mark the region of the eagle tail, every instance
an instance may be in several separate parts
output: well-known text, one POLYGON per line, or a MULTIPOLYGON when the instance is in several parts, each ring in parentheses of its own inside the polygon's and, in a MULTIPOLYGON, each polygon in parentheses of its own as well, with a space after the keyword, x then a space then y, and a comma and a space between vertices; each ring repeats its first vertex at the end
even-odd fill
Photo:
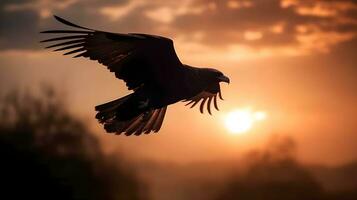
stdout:
POLYGON ((143 133, 147 134, 151 132, 158 132, 161 128, 166 111, 167 107, 166 106, 161 108, 155 109, 151 109, 143 111, 139 108, 134 109, 131 105, 135 104, 136 98, 131 98, 133 94, 131 94, 126 96, 107 103, 96 106, 95 109, 97 112, 96 117, 100 123, 104 124, 104 128, 108 133, 112 133, 119 134, 124 133, 128 136, 133 134, 136 135, 140 135, 143 133), (130 109, 130 113, 126 112, 130 109))
POLYGON ((111 118, 115 116, 116 110, 119 106, 123 104, 130 96, 131 95, 128 95, 121 98, 99 105, 96 106, 95 109, 98 113, 96 114, 96 118, 102 123, 111 118))

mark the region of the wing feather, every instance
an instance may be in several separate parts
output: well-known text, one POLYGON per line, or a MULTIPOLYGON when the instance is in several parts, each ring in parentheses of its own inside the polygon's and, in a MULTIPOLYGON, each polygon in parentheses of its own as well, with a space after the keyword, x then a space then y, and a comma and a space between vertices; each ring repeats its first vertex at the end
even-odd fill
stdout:
POLYGON ((80 52, 85 51, 85 49, 83 48, 78 48, 80 49, 76 49, 69 52, 63 54, 63 55, 67 55, 80 52))
POLYGON ((48 42, 52 42, 60 40, 64 40, 73 39, 84 38, 82 39, 86 38, 86 35, 71 35, 73 36, 69 36, 59 37, 53 38, 40 41, 40 43, 48 42))
POLYGON ((90 31, 86 31, 70 30, 50 30, 46 31, 43 31, 39 33, 48 33, 55 34, 66 33, 70 33, 85 34, 93 33, 90 31))
POLYGON ((70 26, 77 28, 89 30, 93 30, 82 26, 81 26, 74 24, 64 19, 57 16, 54 16, 56 20, 57 20, 62 23, 67 25, 70 26))
POLYGON ((70 45, 53 50, 55 51, 63 51, 64 50, 71 49, 79 47, 83 47, 83 43, 78 44, 70 45))
POLYGON ((215 95, 214 98, 214 107, 215 107, 218 112, 219 110, 217 103, 217 95, 215 95))
POLYGON ((205 102, 206 102, 208 97, 204 97, 203 100, 200 105, 200 111, 203 115, 204 111, 203 113, 204 110, 204 108, 205 102))
POLYGON ((74 58, 84 57, 95 60, 104 65, 112 72, 114 72, 116 77, 125 81, 129 89, 134 89, 146 85, 154 85, 162 89, 168 89, 166 83, 169 78, 169 73, 175 73, 182 65, 177 56, 174 49, 172 40, 159 36, 145 34, 131 33, 125 34, 100 31, 77 25, 57 16, 54 16, 56 20, 66 25, 80 30, 49 30, 40 32, 46 34, 70 34, 67 36, 63 36, 46 39, 41 41, 43 43, 52 43, 45 48, 58 48, 53 51, 59 51, 72 50, 63 55, 78 53, 74 58), (164 72, 168 76, 161 76, 164 72))
POLYGON ((200 107, 200 112, 203 113, 204 113, 204 106, 207 101, 206 109, 207 108, 209 114, 212 114, 211 109, 211 105, 213 100, 214 108, 215 106, 216 110, 219 110, 217 103, 217 93, 213 93, 205 91, 204 91, 202 92, 201 92, 195 96, 192 97, 188 99, 185 99, 184 102, 189 102, 184 105, 186 106, 191 105, 190 108, 191 108, 195 107, 201 100, 200 107))
POLYGON ((207 109, 209 114, 211 115, 212 114, 211 111, 211 106, 210 108, 212 100, 213 97, 211 95, 209 98, 208 96, 207 109))
POLYGON ((65 42, 59 43, 45 47, 46 48, 52 48, 54 47, 67 45, 72 44, 77 44, 85 42, 85 39, 79 39, 77 40, 73 40, 65 42))

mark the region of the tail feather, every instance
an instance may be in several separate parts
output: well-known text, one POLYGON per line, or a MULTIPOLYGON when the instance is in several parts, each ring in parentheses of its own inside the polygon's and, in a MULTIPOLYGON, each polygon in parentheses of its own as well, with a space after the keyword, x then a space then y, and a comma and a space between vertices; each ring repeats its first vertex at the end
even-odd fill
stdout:
POLYGON ((106 121, 115 117, 117 108, 128 99, 130 95, 123 97, 113 101, 111 101, 107 103, 96 106, 95 109, 98 112, 95 117, 99 120, 100 123, 102 123, 106 121))
POLYGON ((132 95, 129 95, 125 96, 121 98, 117 99, 113 101, 111 101, 107 103, 102 104, 95 107, 96 112, 97 111, 101 111, 107 109, 109 109, 115 106, 118 106, 130 97, 132 95))
POLYGON ((167 107, 163 107, 158 109, 152 109, 138 114, 131 118, 126 120, 120 119, 119 115, 122 113, 123 109, 127 109, 125 103, 126 101, 130 101, 129 95, 122 98, 100 105, 96 106, 95 109, 97 112, 96 117, 99 121, 99 122, 104 124, 104 129, 109 133, 113 133, 118 134, 125 133, 126 136, 133 135, 141 135, 144 131, 145 135, 153 131, 154 132, 158 132, 161 128, 166 111, 167 107))
POLYGON ((154 132, 158 132, 160 129, 162 125, 163 121, 166 111, 166 107, 162 109, 159 112, 159 114, 153 126, 153 130, 154 132))
POLYGON ((147 134, 151 132, 151 130, 155 129, 154 128, 154 124, 156 121, 158 117, 160 112, 154 112, 151 116, 147 123, 146 124, 143 130, 145 134, 147 134))

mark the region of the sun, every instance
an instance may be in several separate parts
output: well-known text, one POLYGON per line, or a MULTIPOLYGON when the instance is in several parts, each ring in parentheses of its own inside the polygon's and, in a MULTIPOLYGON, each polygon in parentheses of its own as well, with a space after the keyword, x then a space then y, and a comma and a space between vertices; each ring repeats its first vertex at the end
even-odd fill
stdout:
POLYGON ((250 130, 253 126, 256 121, 266 120, 266 113, 261 111, 254 112, 249 109, 238 109, 232 111, 228 113, 224 120, 226 128, 233 134, 242 134, 250 130))

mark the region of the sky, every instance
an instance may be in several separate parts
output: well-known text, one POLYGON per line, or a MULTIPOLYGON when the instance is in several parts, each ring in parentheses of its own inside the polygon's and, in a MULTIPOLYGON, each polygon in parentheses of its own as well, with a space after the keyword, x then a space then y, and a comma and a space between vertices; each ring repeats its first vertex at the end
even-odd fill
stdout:
POLYGON ((101 140, 107 151, 121 151, 133 160, 153 160, 183 163, 237 158, 242 153, 260 146, 273 135, 279 134, 288 135, 294 138, 298 146, 298 156, 301 161, 308 163, 321 163, 331 165, 341 164, 357 159, 357 60, 355 54, 357 47, 357 1, 353 0, 193 0, 174 1, 160 0, 145 1, 141 0, 111 0, 107 1, 85 0, 1 0, 0 5, 0 90, 5 91, 15 88, 34 88, 42 83, 49 83, 59 90, 67 101, 71 110, 87 122, 101 140), (38 33, 47 29, 64 27, 53 19, 54 14, 80 25, 101 30, 124 33, 137 32, 161 35, 173 39, 178 56, 183 63, 196 66, 217 68, 230 77, 231 83, 221 85, 224 100, 218 103, 221 111, 202 115, 197 108, 190 109, 181 102, 169 107, 160 133, 137 137, 107 135, 94 118, 94 106, 111 100, 129 93, 121 80, 117 80, 105 67, 97 63, 83 58, 75 59, 45 50, 38 41, 46 37, 38 33), (252 129, 241 135, 231 135, 224 125, 224 118, 231 111, 248 107, 255 111, 264 111, 267 115, 265 120, 255 124, 252 129))

